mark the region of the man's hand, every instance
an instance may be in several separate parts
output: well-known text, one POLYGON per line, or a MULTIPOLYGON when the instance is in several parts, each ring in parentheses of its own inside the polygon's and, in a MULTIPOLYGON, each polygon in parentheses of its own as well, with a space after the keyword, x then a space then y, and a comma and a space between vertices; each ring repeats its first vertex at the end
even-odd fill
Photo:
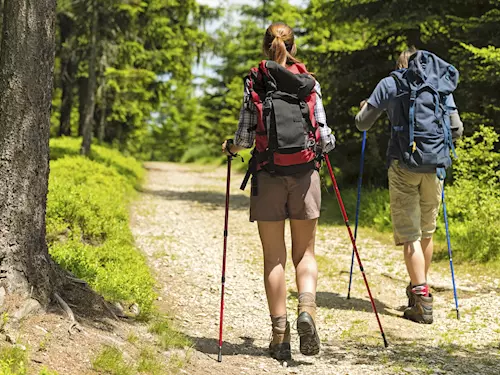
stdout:
POLYGON ((367 103, 367 99, 366 99, 360 102, 360 109, 364 109, 363 108, 367 103))

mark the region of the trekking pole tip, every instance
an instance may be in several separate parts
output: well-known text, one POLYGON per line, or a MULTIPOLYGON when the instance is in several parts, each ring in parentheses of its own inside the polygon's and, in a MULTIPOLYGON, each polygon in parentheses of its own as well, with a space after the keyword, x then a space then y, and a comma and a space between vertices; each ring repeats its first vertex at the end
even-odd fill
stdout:
POLYGON ((222 347, 219 347, 218 360, 219 363, 223 362, 222 361, 222 347))
POLYGON ((382 335, 384 343, 384 347, 387 348, 388 348, 389 345, 387 341, 384 333, 382 333, 382 335))
POLYGON ((458 309, 456 310, 457 314, 457 320, 460 320, 460 314, 458 309))
POLYGON ((346 298, 348 301, 350 298, 350 294, 349 292, 346 298))

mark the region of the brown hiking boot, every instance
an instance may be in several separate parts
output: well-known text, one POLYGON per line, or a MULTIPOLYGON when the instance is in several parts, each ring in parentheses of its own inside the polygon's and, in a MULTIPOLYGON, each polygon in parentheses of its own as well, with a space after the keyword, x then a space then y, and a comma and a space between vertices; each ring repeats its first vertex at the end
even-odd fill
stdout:
POLYGON ((318 354, 320 350, 320 340, 315 326, 316 314, 316 304, 313 302, 304 302, 298 304, 298 311, 297 328, 300 339, 300 351, 303 355, 312 356, 318 354))
POLYGON ((408 307, 404 312, 404 318, 418 323, 427 324, 433 324, 433 311, 432 313, 433 298, 430 293, 428 297, 418 294, 412 293, 415 302, 413 306, 408 307))
POLYGON ((273 327, 273 335, 272 340, 269 346, 269 350, 271 357, 277 360, 282 361, 291 359, 291 352, 290 343, 291 339, 290 334, 290 326, 288 321, 284 330, 278 327, 273 327))
POLYGON ((408 307, 412 307, 415 306, 415 298, 413 292, 412 294, 412 290, 411 281, 406 288, 406 294, 408 298, 408 307))

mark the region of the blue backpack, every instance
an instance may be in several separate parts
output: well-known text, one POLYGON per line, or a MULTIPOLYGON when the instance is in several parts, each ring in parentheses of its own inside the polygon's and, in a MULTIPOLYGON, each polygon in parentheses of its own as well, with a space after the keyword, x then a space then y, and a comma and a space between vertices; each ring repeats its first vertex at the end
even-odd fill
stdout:
POLYGON ((397 124, 392 124, 391 140, 401 152, 400 160, 404 162, 408 168, 416 172, 436 169, 440 178, 444 178, 446 169, 451 165, 450 149, 454 152, 451 131, 449 109, 446 104, 448 96, 454 92, 458 84, 459 72, 455 67, 429 52, 425 51, 419 51, 410 57, 408 69, 394 71, 391 75, 395 80, 398 88, 399 112, 399 120, 397 124))

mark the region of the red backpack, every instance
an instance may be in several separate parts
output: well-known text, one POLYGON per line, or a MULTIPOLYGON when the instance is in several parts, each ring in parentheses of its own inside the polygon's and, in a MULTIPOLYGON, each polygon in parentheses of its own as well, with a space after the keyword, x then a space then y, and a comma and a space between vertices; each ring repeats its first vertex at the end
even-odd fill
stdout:
MULTIPOLYGON (((262 61, 258 67, 252 69, 245 79, 245 83, 248 88, 257 112, 257 125, 255 129, 256 133, 256 145, 253 151, 248 171, 241 187, 243 191, 250 176, 262 169, 272 174, 285 175, 291 175, 318 167, 317 156, 321 154, 319 149, 320 143, 320 136, 318 126, 314 114, 314 110, 316 103, 315 80, 308 72, 303 64, 296 63, 286 68, 273 61, 262 61)), ((254 196, 256 186, 252 183, 254 196)))

